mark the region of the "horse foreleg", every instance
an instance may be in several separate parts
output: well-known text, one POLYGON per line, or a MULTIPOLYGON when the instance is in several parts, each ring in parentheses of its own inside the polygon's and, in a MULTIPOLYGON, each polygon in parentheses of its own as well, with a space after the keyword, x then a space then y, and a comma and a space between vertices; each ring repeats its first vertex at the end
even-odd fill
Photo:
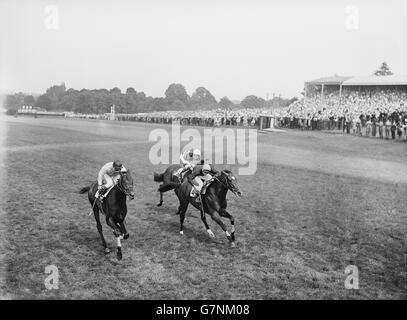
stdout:
POLYGON ((126 226, 125 221, 121 221, 123 222, 119 222, 120 228, 123 235, 123 239, 127 240, 129 238, 129 234, 126 228, 126 226))
POLYGON ((225 233, 226 236, 229 241, 233 243, 233 241, 230 234, 227 230, 226 225, 225 225, 217 211, 212 211, 214 212, 210 213, 212 220, 214 220, 222 229, 225 233))
POLYGON ((122 259, 121 243, 121 239, 123 239, 123 234, 122 236, 121 232, 118 227, 113 220, 112 217, 107 217, 106 220, 107 224, 113 229, 113 232, 116 238, 117 244, 117 259, 120 260, 122 259))
POLYGON ((228 212, 224 209, 220 211, 220 215, 224 217, 229 219, 231 223, 231 237, 232 241, 235 241, 235 221, 233 216, 228 212))
POLYGON ((210 228, 208 224, 206 219, 206 215, 203 208, 202 209, 202 204, 201 206, 200 213, 202 222, 204 223, 206 230, 210 237, 214 238, 215 236, 211 229, 210 228))
POLYGON ((109 247, 108 249, 107 244, 104 237, 103 232, 102 226, 100 220, 99 213, 99 209, 96 207, 95 206, 93 210, 96 223, 97 229, 100 235, 102 242, 103 248, 104 246, 104 252, 107 253, 105 254, 110 253, 109 247))

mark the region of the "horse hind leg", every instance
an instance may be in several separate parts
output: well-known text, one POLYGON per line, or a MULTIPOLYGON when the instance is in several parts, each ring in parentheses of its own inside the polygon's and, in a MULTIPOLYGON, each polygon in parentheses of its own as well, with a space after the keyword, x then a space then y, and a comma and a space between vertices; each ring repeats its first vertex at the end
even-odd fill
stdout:
POLYGON ((182 236, 183 234, 183 224, 185 220, 185 216, 188 206, 189 203, 187 201, 186 203, 182 203, 180 204, 178 212, 180 216, 180 231, 179 231, 182 236))
POLYGON ((157 204, 158 207, 162 206, 163 202, 163 194, 164 193, 160 192, 160 200, 159 204, 157 204))

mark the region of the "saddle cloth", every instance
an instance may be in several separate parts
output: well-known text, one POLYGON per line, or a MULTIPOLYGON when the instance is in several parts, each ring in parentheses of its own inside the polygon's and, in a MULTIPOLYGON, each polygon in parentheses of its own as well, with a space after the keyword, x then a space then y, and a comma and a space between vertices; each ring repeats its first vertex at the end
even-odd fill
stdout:
MULTIPOLYGON (((107 197, 107 196, 111 190, 112 190, 115 185, 112 186, 108 189, 106 191, 102 197, 99 199, 102 200, 106 197, 107 197)), ((99 195, 99 190, 98 190, 95 195, 96 199, 99 195)))
POLYGON ((182 172, 184 169, 184 167, 182 167, 177 170, 177 171, 173 173, 173 175, 178 177, 182 182, 184 178, 187 173, 190 172, 190 169, 183 172, 182 172))

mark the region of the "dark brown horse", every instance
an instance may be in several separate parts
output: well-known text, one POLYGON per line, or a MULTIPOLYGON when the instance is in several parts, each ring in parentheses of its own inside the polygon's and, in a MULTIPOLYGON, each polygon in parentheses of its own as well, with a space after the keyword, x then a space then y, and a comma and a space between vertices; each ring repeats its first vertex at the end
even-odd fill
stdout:
POLYGON ((117 259, 122 260, 121 239, 128 239, 129 235, 125 225, 125 219, 127 212, 126 196, 129 196, 130 200, 134 199, 133 180, 129 170, 125 173, 120 173, 120 177, 116 185, 112 189, 101 203, 99 199, 95 201, 95 195, 97 191, 97 181, 89 186, 83 188, 78 192, 81 194, 88 192, 88 198, 93 210, 97 228, 101 238, 105 253, 109 253, 110 251, 106 243, 103 233, 99 215, 101 210, 105 216, 107 225, 112 228, 112 229, 117 241, 117 259))
POLYGON ((175 182, 176 177, 173 178, 168 174, 177 170, 174 166, 170 166, 162 175, 155 174, 155 181, 159 180, 163 181, 164 183, 160 186, 161 199, 160 206, 162 203, 162 192, 174 189, 179 201, 179 206, 177 214, 180 214, 180 234, 183 234, 183 225, 185 218, 185 214, 190 203, 201 212, 201 220, 202 220, 208 233, 211 237, 215 237, 206 220, 206 214, 209 214, 214 221, 221 227, 232 246, 235 246, 235 224, 234 217, 226 210, 227 206, 226 195, 228 190, 230 190, 235 194, 240 197, 241 193, 238 187, 236 178, 230 171, 226 170, 221 171, 218 175, 214 176, 214 180, 207 188, 205 194, 201 195, 201 202, 197 202, 198 198, 190 197, 191 190, 193 186, 189 183, 188 179, 184 179, 183 183, 175 182), (230 234, 220 217, 224 217, 229 219, 232 225, 230 234), (166 181, 164 181, 164 177, 168 177, 166 181), (163 179, 156 179, 162 177, 163 179))
POLYGON ((165 173, 159 174, 154 172, 154 181, 157 182, 162 182, 162 183, 159 187, 158 191, 160 192, 160 200, 159 204, 156 205, 158 206, 162 206, 163 200, 163 193, 175 189, 181 185, 181 182, 178 177, 174 176, 174 173, 182 167, 180 164, 175 164, 170 166, 163 172, 165 173))

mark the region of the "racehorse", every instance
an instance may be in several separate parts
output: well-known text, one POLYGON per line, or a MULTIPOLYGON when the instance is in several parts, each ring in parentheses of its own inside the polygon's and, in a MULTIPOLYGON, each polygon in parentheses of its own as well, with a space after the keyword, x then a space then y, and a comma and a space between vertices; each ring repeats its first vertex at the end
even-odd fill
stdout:
MULTIPOLYGON (((174 164, 172 165, 171 165, 161 174, 154 172, 154 181, 157 182, 163 182, 159 187, 158 191, 160 192, 160 200, 159 204, 156 205, 158 206, 162 206, 163 200, 163 193, 178 188, 181 184, 182 181, 176 176, 173 174, 175 173, 183 166, 179 164, 174 164)), ((183 174, 182 180, 184 178, 192 172, 188 171, 183 174)), ((201 159, 200 164, 203 165, 205 161, 205 160, 201 159)))
POLYGON ((96 222, 97 229, 100 235, 104 249, 106 254, 111 253, 106 243, 103 233, 99 215, 100 211, 105 215, 107 225, 112 228, 117 242, 117 259, 122 260, 121 239, 129 239, 129 234, 126 229, 125 220, 127 213, 126 197, 128 196, 132 201, 134 198, 133 183, 133 179, 129 171, 120 173, 120 178, 101 203, 100 200, 94 200, 98 185, 96 181, 89 186, 83 188, 78 192, 81 194, 88 192, 88 198, 92 208, 96 222))
POLYGON ((174 189, 179 201, 179 206, 177 214, 180 214, 180 234, 183 234, 183 225, 185 218, 185 214, 190 203, 200 211, 202 220, 209 236, 214 237, 213 233, 209 227, 205 217, 207 212, 215 222, 219 224, 232 246, 235 246, 235 223, 234 218, 226 209, 227 205, 226 196, 228 189, 236 195, 240 197, 242 195, 238 187, 236 178, 229 169, 221 171, 220 174, 214 176, 214 181, 206 188, 206 192, 200 196, 201 202, 197 202, 198 198, 190 196, 192 186, 186 178, 181 184, 176 177, 172 178, 169 174, 177 170, 177 165, 171 165, 162 175, 154 174, 154 180, 165 182, 159 187, 160 195, 160 205, 162 205, 162 193, 174 189), (228 218, 232 225, 230 234, 227 230, 226 226, 220 217, 228 218))

